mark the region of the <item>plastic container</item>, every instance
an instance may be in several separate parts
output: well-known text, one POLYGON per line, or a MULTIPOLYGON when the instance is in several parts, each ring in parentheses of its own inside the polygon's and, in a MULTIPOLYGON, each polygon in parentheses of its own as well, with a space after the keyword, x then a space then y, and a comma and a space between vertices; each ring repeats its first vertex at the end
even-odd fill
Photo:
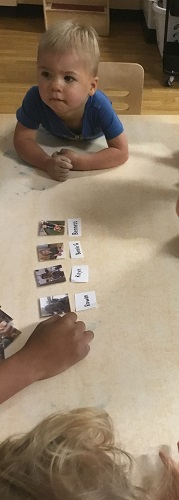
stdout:
MULTIPOLYGON (((162 57, 163 57, 164 37, 165 28, 165 24, 166 8, 159 6, 162 2, 158 0, 158 2, 153 3, 153 8, 155 17, 156 29, 157 41, 159 50, 162 57)), ((169 21, 167 39, 168 42, 172 42, 177 41, 176 37, 177 35, 176 30, 177 24, 179 20, 178 18, 173 16, 169 16, 169 21)), ((166 0, 163 0, 163 1, 163 5, 167 6, 166 5, 166 0)))

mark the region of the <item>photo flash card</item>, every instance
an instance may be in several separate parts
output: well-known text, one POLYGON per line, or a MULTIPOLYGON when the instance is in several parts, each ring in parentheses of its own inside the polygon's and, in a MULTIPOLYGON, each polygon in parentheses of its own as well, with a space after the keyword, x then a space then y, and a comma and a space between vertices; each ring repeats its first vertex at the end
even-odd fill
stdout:
POLYGON ((68 230, 68 234, 70 237, 75 236, 81 236, 81 218, 77 218, 75 219, 69 219, 67 220, 68 230))
POLYGON ((12 323, 12 318, 6 313, 0 309, 0 359, 4 359, 4 349, 16 339, 21 333, 21 332, 14 327, 12 323))
POLYGON ((35 276, 37 284, 37 286, 41 286, 51 284, 63 282, 67 281, 66 280, 64 272, 62 268, 62 265, 56 265, 58 266, 54 266, 46 268, 39 269, 35 270, 35 276))
POLYGON ((94 291, 88 291, 90 292, 86 292, 75 294, 75 309, 77 312, 82 310, 86 310, 91 308, 95 308, 97 305, 96 299, 96 295, 94 291))
POLYGON ((74 241, 70 241, 69 243, 70 255, 71 258, 81 258, 85 257, 83 256, 83 252, 81 247, 81 243, 78 241, 72 242, 74 241))
POLYGON ((10 345, 21 333, 21 331, 20 331, 14 327, 11 323, 8 323, 3 333, 1 330, 0 335, 0 347, 4 349, 10 345))
POLYGON ((88 282, 89 280, 89 269, 88 265, 83 265, 81 266, 74 266, 72 267, 71 278, 71 282, 88 282))
POLYGON ((41 261, 45 261, 57 259, 61 259, 65 258, 65 254, 64 247, 63 243, 53 243, 51 244, 46 244, 37 246, 38 259, 41 263, 41 261))
POLYGON ((43 236, 46 235, 63 235, 65 231, 65 221, 56 221, 52 220, 52 221, 47 220, 45 221, 40 221, 39 224, 39 235, 43 236))
POLYGON ((3 325, 5 325, 10 322, 11 322, 13 318, 11 317, 1 309, 0 310, 0 331, 2 326, 3 328, 3 325))
POLYGON ((70 304, 68 294, 62 294, 64 295, 49 296, 40 298, 40 313, 41 317, 47 317, 55 315, 55 314, 62 315, 66 313, 71 311, 70 306, 70 304))

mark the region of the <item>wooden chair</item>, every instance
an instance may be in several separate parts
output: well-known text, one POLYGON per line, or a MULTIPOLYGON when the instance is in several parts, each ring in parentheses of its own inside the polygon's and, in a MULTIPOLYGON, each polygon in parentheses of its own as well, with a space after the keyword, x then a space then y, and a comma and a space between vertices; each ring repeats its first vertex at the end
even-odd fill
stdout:
POLYGON ((134 114, 139 115, 141 112, 142 98, 144 78, 144 70, 142 66, 136 63, 110 62, 99 62, 99 72, 98 70, 99 81, 98 88, 106 94, 110 99, 117 114, 134 114))

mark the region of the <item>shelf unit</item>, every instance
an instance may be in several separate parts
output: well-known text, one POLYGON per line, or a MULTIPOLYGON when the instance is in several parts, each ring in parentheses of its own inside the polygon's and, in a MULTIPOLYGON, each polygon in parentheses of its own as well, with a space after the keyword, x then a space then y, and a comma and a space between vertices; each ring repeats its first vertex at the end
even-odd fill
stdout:
POLYGON ((70 4, 68 0, 63 0, 63 3, 59 0, 51 1, 47 0, 43 0, 43 5, 45 25, 46 29, 47 29, 52 25, 58 22, 63 21, 74 19, 78 22, 87 24, 92 25, 97 32, 100 36, 104 36, 109 35, 109 0, 82 0, 81 4, 78 2, 81 0, 71 0, 70 4))

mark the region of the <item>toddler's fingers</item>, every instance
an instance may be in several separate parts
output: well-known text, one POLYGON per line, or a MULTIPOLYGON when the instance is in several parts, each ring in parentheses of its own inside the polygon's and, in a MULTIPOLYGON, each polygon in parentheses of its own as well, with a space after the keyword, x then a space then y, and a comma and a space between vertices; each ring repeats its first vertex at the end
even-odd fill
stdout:
POLYGON ((57 151, 53 153, 52 156, 52 157, 56 158, 60 157, 59 160, 61 160, 65 161, 70 164, 71 164, 71 160, 63 154, 61 154, 61 153, 57 151))
POLYGON ((63 155, 61 155, 60 158, 61 161, 65 163, 67 163, 68 167, 69 168, 73 168, 71 160, 63 155))
POLYGON ((52 154, 52 157, 56 157, 61 154, 59 153, 61 152, 56 151, 52 154))
POLYGON ((58 167, 60 168, 55 168, 55 172, 57 176, 58 175, 60 177, 68 177, 69 172, 69 168, 68 168, 58 167))
POLYGON ((55 169, 55 172, 59 175, 61 174, 63 176, 67 176, 69 172, 69 168, 66 166, 56 165, 54 171, 55 169))

